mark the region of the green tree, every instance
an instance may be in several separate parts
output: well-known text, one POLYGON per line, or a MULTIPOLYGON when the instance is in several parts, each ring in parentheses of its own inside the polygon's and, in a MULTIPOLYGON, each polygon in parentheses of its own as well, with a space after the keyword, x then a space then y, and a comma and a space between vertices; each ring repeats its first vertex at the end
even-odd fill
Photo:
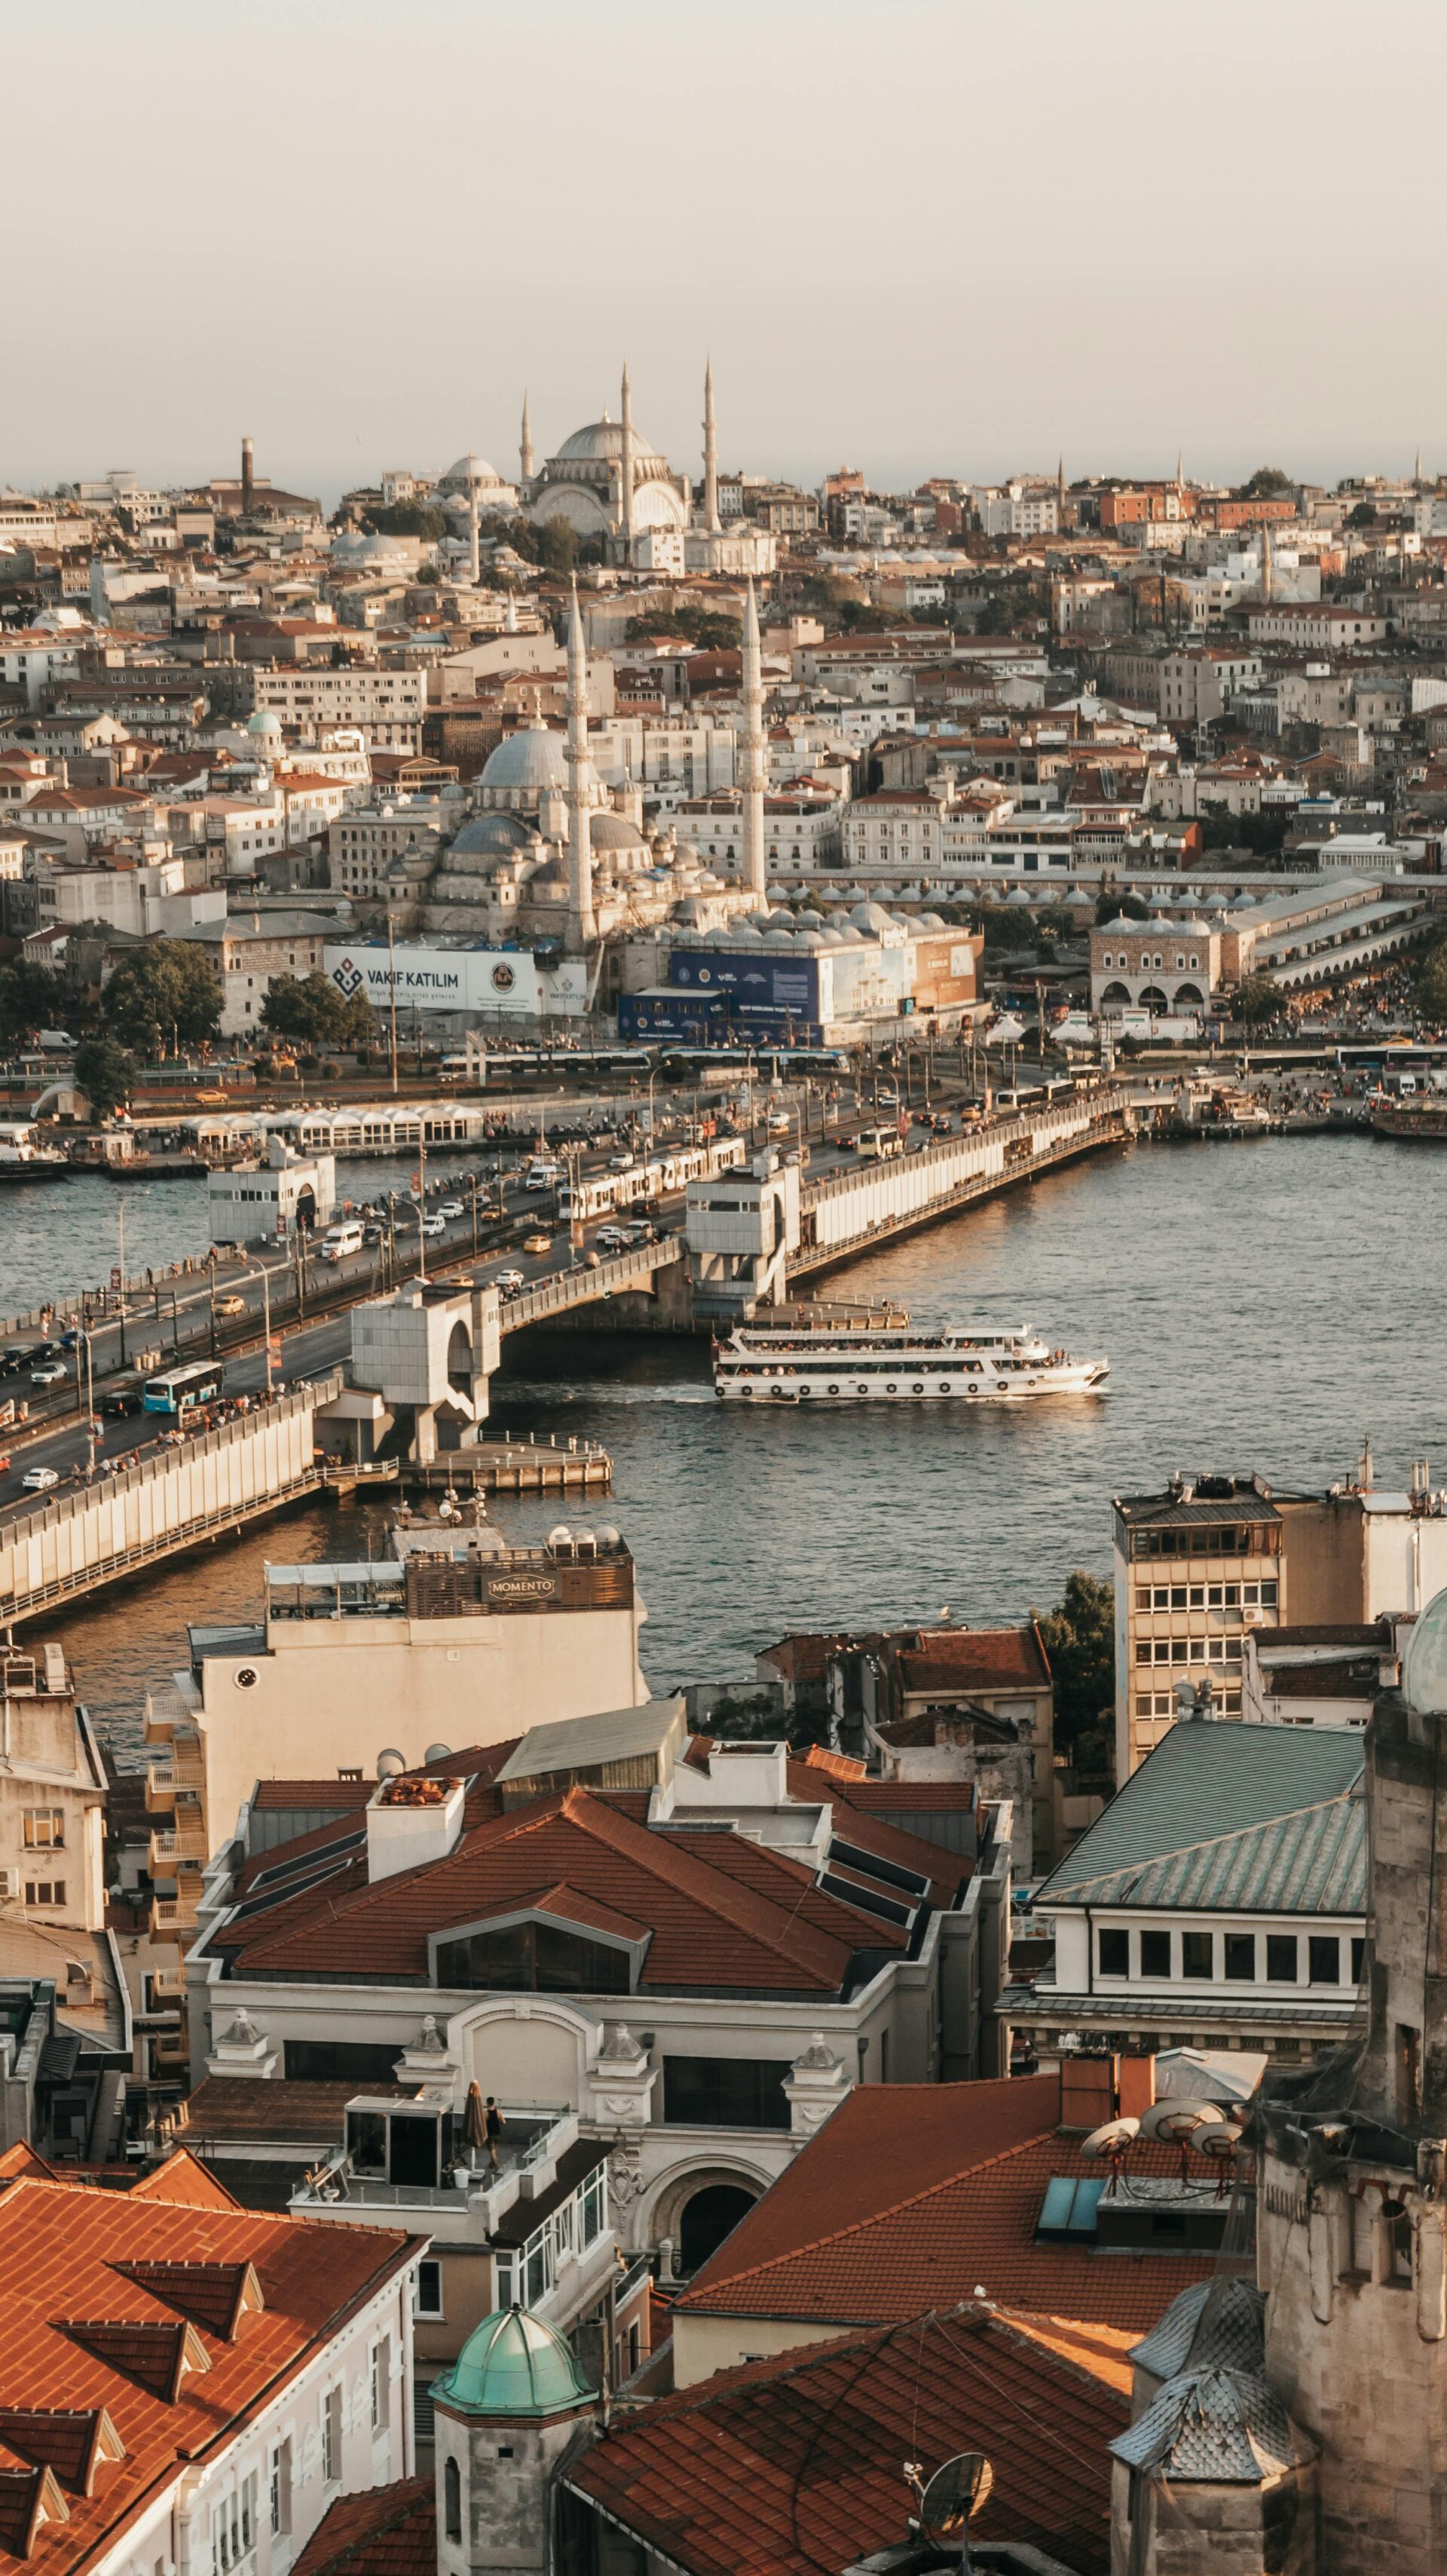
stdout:
POLYGON ((1254 973, 1243 979, 1236 996, 1235 1016, 1247 1026, 1264 1024, 1278 1018, 1281 1008, 1281 996, 1279 988, 1272 977, 1265 973, 1254 973))
POLYGON ((371 532, 405 536, 416 536, 435 546, 448 532, 448 516, 442 508, 412 500, 370 508, 365 515, 365 524, 371 532))
POLYGON ((362 993, 346 999, 323 972, 315 970, 304 978, 282 977, 272 979, 262 1005, 261 1025, 273 1034, 309 1046, 331 1046, 348 1049, 368 1046, 374 1033, 371 1009, 362 993))
POLYGON ((1418 967, 1415 980, 1417 1002, 1424 1016, 1437 1025, 1447 1024, 1447 937, 1432 946, 1423 957, 1418 967))
POLYGON ((625 642, 635 644, 646 642, 660 636, 681 636, 701 650, 740 650, 742 638, 742 624, 736 619, 694 606, 685 606, 674 612, 655 611, 629 620, 625 630, 625 642))
POLYGON ((1294 489, 1292 479, 1282 470, 1273 466, 1264 466, 1257 469, 1247 481, 1235 489, 1234 497, 1245 499, 1283 498, 1294 489))
POLYGON ((89 1099, 94 1117, 103 1121, 128 1102, 135 1078, 136 1067, 133 1057, 110 1036, 85 1038, 76 1049, 73 1069, 76 1083, 89 1099))
POLYGON ((1121 917, 1131 920, 1143 921, 1149 917, 1147 904, 1139 895, 1129 891, 1119 893, 1104 889, 1096 903, 1095 919, 1098 927, 1121 917))
POLYGON ((0 967, 0 1045, 9 1050, 35 1034, 41 1027, 53 1024, 63 1001, 63 989, 56 974, 20 956, 0 967))
POLYGON ((223 1003, 221 984, 202 946, 171 939, 157 939, 124 957, 105 985, 100 1002, 103 1025, 125 1045, 157 1055, 173 1044, 202 1043, 214 1037, 219 1027, 223 1003))
POLYGON ((1056 1749, 1075 1756, 1105 1748, 1115 1689, 1115 1611, 1113 1587, 1109 1581, 1078 1568, 1068 1576, 1059 1605, 1037 1621, 1050 1661, 1054 1687, 1055 1735, 1056 1749))
POLYGON ((579 559, 579 538, 577 530, 564 517, 553 516, 546 519, 537 531, 537 561, 545 571, 557 577, 565 578, 576 569, 579 559))
POLYGON ((1374 527, 1378 521, 1375 507, 1365 500, 1355 505, 1347 518, 1346 525, 1350 528, 1360 530, 1374 527))

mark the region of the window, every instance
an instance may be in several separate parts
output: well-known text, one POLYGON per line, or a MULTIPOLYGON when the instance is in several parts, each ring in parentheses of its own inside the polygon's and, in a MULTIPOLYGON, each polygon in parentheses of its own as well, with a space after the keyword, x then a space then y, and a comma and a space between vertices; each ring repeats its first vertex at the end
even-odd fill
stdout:
POLYGON ((1214 1938, 1210 1932, 1184 1931, 1182 1937, 1182 1977, 1210 1979, 1214 1974, 1214 1938))
POLYGON ((1308 1943, 1309 1961, 1309 1980, 1311 1984, 1340 1985, 1340 1940, 1334 1936, 1311 1936, 1308 1943))
POLYGON ((712 2127, 789 2128, 791 2113, 782 2088, 791 2071, 789 2061, 778 2062, 668 2055, 664 2061, 664 2121, 670 2123, 712 2127))
POLYGON ((23 1814, 23 1842, 25 1850, 51 1850, 64 1848, 64 1815, 62 1809, 48 1808, 26 1809, 23 1814))
POLYGON ((390 2338, 384 2337, 371 2349, 370 2401, 371 2405, 371 2426, 374 2433, 385 2430, 390 2422, 390 2395, 391 2353, 390 2338))
POLYGON ((1267 1978, 1269 1982, 1298 1983, 1298 1941, 1295 1935, 1267 1935, 1267 1978))
POLYGON ((342 2397, 341 2386, 335 2385, 326 2392, 322 2401, 321 2426, 322 2476, 325 2483, 339 2482, 341 2474, 342 2397))
POLYGON ((1140 1972, 1143 1978, 1168 1979, 1171 1975, 1171 1933, 1165 1930, 1145 1930, 1140 1934, 1140 1972))
POLYGON ((1410 2211, 1402 2201, 1392 2198, 1383 2198, 1381 2216, 1386 2238, 1387 2276, 1389 2281, 1410 2283, 1412 2278, 1413 2227, 1410 2211))
POLYGON ((1127 1930, 1102 1928, 1097 1933, 1098 1969, 1101 1976, 1129 1976, 1129 1935, 1127 1930))
POLYGON ((631 1955, 626 1948, 580 1936, 553 1925, 528 1921, 437 1945, 437 1978, 440 1985, 488 1990, 578 1993, 628 1993, 631 1985, 631 1955))
POLYGON ((444 2521, 445 2535, 448 2540, 460 2542, 462 2535, 460 2472, 456 2458, 449 2456, 444 2463, 444 2521))
POLYGON ((314 2041, 286 2039, 284 2061, 287 2081, 329 2081, 362 2084, 393 2082, 400 2044, 314 2041))
POLYGON ((26 1886, 26 1905, 33 1907, 64 1907, 66 1903, 66 1882, 62 1880, 48 1881, 27 1881, 26 1886))
POLYGON ((1256 1938, 1253 1934, 1228 1933, 1224 1936, 1225 1976, 1229 1980, 1254 1981, 1256 1976, 1256 1938))
POLYGON ((1363 1980, 1365 1955, 1365 1937, 1354 1937, 1351 1942, 1351 1979, 1353 1984, 1359 1986, 1363 1980))
POLYGON ((292 2526, 292 2441, 287 2437, 273 2447, 270 2457, 269 2480, 269 2517, 271 2533, 275 2536, 288 2535, 292 2526))

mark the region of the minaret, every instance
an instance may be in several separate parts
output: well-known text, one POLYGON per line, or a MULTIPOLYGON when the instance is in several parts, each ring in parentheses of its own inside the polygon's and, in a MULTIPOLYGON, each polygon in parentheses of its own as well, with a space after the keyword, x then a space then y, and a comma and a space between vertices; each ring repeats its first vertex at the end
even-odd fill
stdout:
POLYGON ((761 645, 754 585, 751 579, 748 585, 742 644, 742 692, 745 726, 742 739, 741 800, 743 880, 758 904, 767 903, 764 807, 765 789, 761 645))
POLYGON ((706 363, 703 431, 704 441, 704 524, 708 533, 718 533, 720 528, 717 495, 717 450, 714 387, 710 358, 706 363))
POLYGON ((568 623, 566 696, 569 839, 569 893, 567 945, 570 954, 585 954, 595 935, 592 895, 590 780, 587 728, 587 666, 577 588, 574 578, 568 623))
POLYGON ((631 562, 633 538, 633 439, 630 383, 626 359, 622 371, 620 471, 621 483, 621 532, 624 562, 631 562))
POLYGON ((1272 600, 1274 593, 1274 551, 1269 521, 1263 521, 1261 531, 1261 567, 1260 590, 1263 603, 1272 600))
POLYGON ((480 549, 478 503, 476 483, 469 473, 469 578, 474 589, 480 583, 480 549))
POLYGON ((1057 522, 1059 527, 1063 528, 1066 499, 1066 482, 1062 454, 1057 463, 1057 522))
POLYGON ((525 388, 522 412, 520 443, 520 476, 524 484, 532 480, 534 472, 534 454, 531 430, 528 394, 525 388))

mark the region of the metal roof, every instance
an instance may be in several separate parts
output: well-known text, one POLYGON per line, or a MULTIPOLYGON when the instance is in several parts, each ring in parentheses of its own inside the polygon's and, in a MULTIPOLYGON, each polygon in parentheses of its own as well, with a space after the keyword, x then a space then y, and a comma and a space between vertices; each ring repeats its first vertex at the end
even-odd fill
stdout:
POLYGON ((542 1724, 528 1731, 497 1775, 499 1783, 590 1767, 660 1752, 672 1735, 679 1734, 683 1703, 678 1697, 647 1701, 642 1706, 542 1724))
POLYGON ((1362 1735, 1356 1730, 1252 1725, 1234 1721, 1187 1721, 1176 1724, 1130 1778, 1104 1813, 1037 1892, 1036 1907, 1080 1903, 1307 1914, 1361 1914, 1366 1904, 1366 1854, 1362 1735), (1202 1819, 1213 1818, 1217 1831, 1202 1837, 1202 1819))

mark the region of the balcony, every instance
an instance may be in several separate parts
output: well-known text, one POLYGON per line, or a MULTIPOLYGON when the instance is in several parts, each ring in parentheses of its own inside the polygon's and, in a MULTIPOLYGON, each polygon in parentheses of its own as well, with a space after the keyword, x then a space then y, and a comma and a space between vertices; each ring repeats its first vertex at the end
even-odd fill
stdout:
POLYGON ((179 1865, 202 1869, 208 1857, 205 1832, 194 1810, 178 1811, 172 1824, 152 1828, 149 1840, 148 1865, 152 1878, 169 1878, 174 1876, 179 1865))
POLYGON ((198 1883, 194 1890, 183 1883, 174 1897, 153 1897, 150 1910, 150 1929, 153 1937, 172 1940, 196 1929, 200 1891, 198 1883))

